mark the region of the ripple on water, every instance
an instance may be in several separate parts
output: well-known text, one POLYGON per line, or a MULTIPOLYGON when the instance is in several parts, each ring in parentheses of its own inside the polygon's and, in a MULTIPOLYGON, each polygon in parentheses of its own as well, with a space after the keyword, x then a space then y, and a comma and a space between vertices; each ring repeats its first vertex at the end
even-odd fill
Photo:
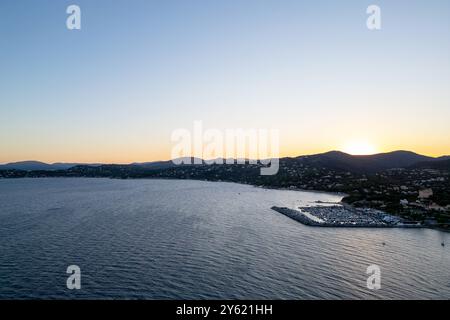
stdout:
POLYGON ((85 179, 22 179, 18 180, 0 180, 0 238, 2 245, 0 259, 0 298, 116 298, 139 299, 402 299, 450 298, 449 248, 440 246, 442 242, 450 243, 449 234, 432 230, 386 229, 340 229, 307 227, 271 210, 272 206, 298 207, 320 201, 327 202, 340 201, 340 196, 321 193, 269 190, 234 184, 191 181, 85 179), (80 265, 82 272, 82 290, 75 292, 65 290, 66 268, 72 264, 80 265), (372 264, 380 265, 382 272, 382 288, 376 292, 366 289, 366 267, 372 264))

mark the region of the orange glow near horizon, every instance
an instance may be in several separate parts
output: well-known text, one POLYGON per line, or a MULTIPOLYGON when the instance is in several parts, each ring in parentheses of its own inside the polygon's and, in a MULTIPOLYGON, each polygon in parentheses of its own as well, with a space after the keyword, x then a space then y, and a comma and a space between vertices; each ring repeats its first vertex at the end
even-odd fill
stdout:
MULTIPOLYGON (((4 139, 0 154, 0 164, 5 163, 34 160, 49 163, 63 162, 68 163, 89 163, 126 164, 138 162, 166 161, 171 159, 171 150, 175 144, 170 141, 170 129, 165 132, 156 134, 126 133, 116 132, 111 139, 106 139, 100 135, 93 135, 86 137, 56 136, 58 135, 44 136, 30 133, 20 139, 4 139)), ((436 157, 450 154, 450 143, 444 134, 431 137, 424 133, 417 134, 413 136, 411 131, 406 134, 395 134, 384 129, 384 132, 372 132, 368 126, 366 129, 353 127, 347 131, 345 126, 332 126, 332 123, 326 123, 322 126, 329 129, 325 131, 314 131, 314 139, 310 137, 309 132, 315 128, 305 127, 287 126, 280 131, 280 157, 295 157, 323 153, 337 150, 352 154, 363 154, 384 153, 399 150, 405 150, 428 156, 436 157), (361 132, 361 136, 357 136, 354 132, 361 132)), ((273 127, 282 127, 279 123, 273 127)), ((207 128, 213 126, 205 125, 207 128)))
MULTIPOLYGON (((49 152, 42 150, 35 150, 30 148, 26 151, 15 153, 12 152, 0 154, 0 164, 33 160, 48 163, 55 163, 59 162, 72 163, 88 163, 127 164, 137 162, 165 161, 170 160, 171 150, 171 145, 165 145, 158 148, 140 148, 137 146, 121 149, 117 151, 112 148, 102 148, 86 150, 79 149, 66 152, 62 149, 49 152)), ((336 150, 355 155, 363 155, 379 153, 384 153, 399 150, 406 150, 433 157, 438 157, 450 154, 449 149, 444 146, 434 145, 414 148, 409 146, 400 147, 390 146, 379 146, 364 140, 350 140, 339 147, 335 147, 332 145, 303 147, 298 145, 295 147, 292 145, 281 147, 280 154, 280 158, 323 153, 336 150)))

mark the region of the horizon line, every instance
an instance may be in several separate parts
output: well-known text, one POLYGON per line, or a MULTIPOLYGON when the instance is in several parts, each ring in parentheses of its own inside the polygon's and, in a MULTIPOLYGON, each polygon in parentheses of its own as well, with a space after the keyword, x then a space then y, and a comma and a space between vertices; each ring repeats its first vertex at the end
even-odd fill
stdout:
MULTIPOLYGON (((147 163, 152 163, 172 161, 177 159, 188 158, 197 158, 203 161, 210 161, 220 159, 228 159, 241 160, 244 158, 231 158, 219 157, 208 159, 200 158, 193 156, 185 156, 187 157, 182 157, 164 160, 144 161, 134 161, 126 163, 102 162, 88 162, 66 161, 46 162, 38 160, 20 160, 9 162, 3 163, 5 162, 0 163, 0 166, 4 165, 20 163, 27 162, 37 162, 49 165, 64 164, 70 164, 97 165, 127 165, 147 163)), ((398 152, 407 152, 412 153, 423 156, 436 159, 443 157, 450 156, 450 154, 443 154, 439 156, 434 156, 418 153, 414 151, 407 150, 401 149, 394 150, 385 152, 380 152, 368 154, 351 154, 343 151, 337 150, 331 150, 329 151, 311 154, 304 154, 293 156, 288 156, 278 157, 278 159, 289 158, 294 158, 317 155, 325 154, 335 152, 337 152, 348 155, 358 157, 370 156, 386 154, 398 152)), ((245 160, 256 160, 258 161, 263 159, 255 159, 245 158, 245 160)))

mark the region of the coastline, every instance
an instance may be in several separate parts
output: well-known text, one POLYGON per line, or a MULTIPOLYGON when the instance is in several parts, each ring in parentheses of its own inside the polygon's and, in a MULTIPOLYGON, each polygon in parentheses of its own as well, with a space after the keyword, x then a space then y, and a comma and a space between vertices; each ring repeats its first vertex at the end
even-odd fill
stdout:
MULTIPOLYGON (((103 177, 91 177, 75 176, 71 177, 63 176, 57 177, 24 177, 4 178, 0 178, 0 180, 31 179, 58 179, 62 178, 71 179, 71 178, 98 179, 125 180, 149 180, 192 181, 210 182, 233 183, 261 189, 270 190, 288 191, 324 194, 342 197, 340 202, 326 202, 328 204, 343 205, 341 206, 356 209, 352 205, 342 202, 342 199, 348 194, 337 192, 331 192, 316 190, 308 190, 297 188, 284 188, 264 186, 232 181, 220 180, 194 179, 195 178, 186 179, 163 177, 143 177, 135 178, 103 177)), ((317 227, 336 228, 392 228, 427 229, 450 233, 450 230, 436 226, 425 225, 415 226, 379 226, 347 225, 314 225, 302 223, 305 225, 317 227)), ((325 202, 315 202, 318 204, 324 204, 325 202)), ((366 210, 371 208, 362 208, 366 210)), ((385 213, 393 216, 391 213, 385 213)), ((274 210, 272 206, 270 209, 274 210)))

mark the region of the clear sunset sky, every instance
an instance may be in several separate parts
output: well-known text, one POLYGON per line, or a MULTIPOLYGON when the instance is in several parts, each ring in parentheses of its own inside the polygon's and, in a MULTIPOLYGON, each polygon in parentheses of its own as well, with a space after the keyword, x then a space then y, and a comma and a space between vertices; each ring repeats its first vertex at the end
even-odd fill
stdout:
POLYGON ((172 131, 178 128, 191 129, 195 120, 201 120, 206 128, 272 128, 281 130, 281 156, 293 156, 336 150, 350 151, 353 143, 377 152, 401 149, 436 156, 450 153, 450 0, 407 0, 385 1, 344 0, 340 1, 261 0, 0 0, 0 163, 24 160, 38 160, 48 162, 96 162, 123 163, 169 159, 172 146, 170 139, 172 131), (66 7, 72 4, 80 5, 82 12, 82 30, 70 32, 66 27, 66 7), (366 26, 366 8, 373 3, 382 9, 382 31, 369 31, 366 26))

